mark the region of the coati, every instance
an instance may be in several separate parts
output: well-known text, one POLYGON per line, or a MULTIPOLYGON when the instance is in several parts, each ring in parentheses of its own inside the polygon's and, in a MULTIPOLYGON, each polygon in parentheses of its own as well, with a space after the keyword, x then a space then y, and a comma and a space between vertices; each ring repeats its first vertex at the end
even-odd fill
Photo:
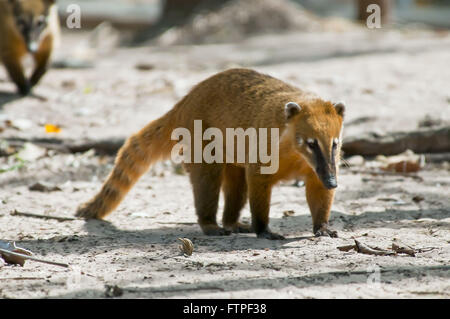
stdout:
POLYGON ((46 72, 53 47, 59 35, 59 22, 55 0, 0 0, 0 60, 4 65, 11 79, 16 85, 20 94, 27 95, 46 72), (27 54, 31 54, 35 64, 31 76, 27 79, 22 63, 22 59, 27 54))
POLYGON ((305 180, 307 201, 310 207, 314 235, 337 237, 337 232, 328 228, 328 221, 336 187, 344 111, 344 103, 331 103, 270 76, 248 69, 231 69, 212 76, 197 85, 165 115, 149 124, 128 139, 119 151, 113 169, 97 195, 89 201, 78 208, 76 215, 81 217, 102 219, 115 208, 138 179, 154 162, 168 157, 177 141, 171 139, 172 131, 181 126, 192 132, 194 128, 194 120, 202 120, 203 128, 214 127, 225 133, 226 128, 279 128, 279 168, 274 174, 260 174, 261 163, 186 163, 193 189, 195 206, 199 224, 206 235, 224 235, 233 232, 256 232, 258 237, 272 239, 283 239, 284 237, 271 231, 268 224, 271 194, 274 185, 281 180, 298 178, 305 180), (251 226, 239 223, 239 215, 248 198, 252 217, 251 226), (223 229, 217 225, 216 216, 221 188, 224 193, 225 204, 223 216, 223 229))

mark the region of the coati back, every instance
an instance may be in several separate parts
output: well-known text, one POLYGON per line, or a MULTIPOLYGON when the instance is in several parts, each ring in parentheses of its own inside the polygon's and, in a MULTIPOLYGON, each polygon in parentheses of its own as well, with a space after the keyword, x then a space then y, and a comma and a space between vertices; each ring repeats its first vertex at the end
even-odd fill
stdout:
POLYGON ((59 36, 59 22, 55 0, 0 0, 0 59, 6 68, 11 79, 16 85, 19 91, 23 95, 28 94, 33 86, 37 84, 48 68, 49 61, 55 42, 59 36), (30 78, 27 78, 23 69, 22 60, 26 54, 31 54, 35 64, 30 78))
POLYGON ((202 120, 203 130, 216 127, 225 137, 227 128, 256 128, 274 128, 279 130, 279 164, 277 172, 262 175, 260 168, 264 165, 259 161, 254 164, 246 159, 243 163, 185 163, 190 176, 198 221, 205 234, 214 235, 255 231, 259 238, 282 239, 281 235, 271 232, 268 226, 271 191, 273 186, 281 180, 295 178, 304 179, 306 186, 306 195, 313 221, 313 230, 316 235, 338 236, 336 232, 328 229, 328 221, 337 181, 336 177, 340 151, 343 116, 345 107, 342 103, 333 104, 272 77, 247 69, 232 69, 217 74, 200 83, 165 115, 149 124, 128 139, 119 151, 113 169, 97 195, 78 209, 77 216, 101 219, 114 210, 137 180, 155 161, 169 157, 177 141, 171 139, 173 130, 180 127, 185 128, 194 135, 195 120, 202 120), (238 222, 240 212, 248 199, 253 220, 251 227, 238 222), (218 226, 216 219, 220 189, 224 192, 225 203, 222 228, 218 226))

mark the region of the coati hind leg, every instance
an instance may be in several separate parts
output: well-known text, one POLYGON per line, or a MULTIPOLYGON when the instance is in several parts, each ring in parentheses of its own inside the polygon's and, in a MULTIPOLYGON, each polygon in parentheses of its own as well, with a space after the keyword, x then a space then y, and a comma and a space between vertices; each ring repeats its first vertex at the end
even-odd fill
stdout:
POLYGON ((250 225, 239 223, 239 219, 240 213, 247 200, 247 186, 245 172, 245 168, 230 165, 226 165, 224 169, 222 188, 224 192, 225 204, 222 222, 225 229, 238 233, 248 233, 252 232, 250 225))
POLYGON ((316 236, 323 236, 338 237, 337 231, 331 230, 328 225, 328 222, 335 191, 334 189, 328 189, 324 187, 322 183, 315 174, 312 174, 307 177, 305 182, 306 186, 306 196, 307 200, 310 210, 313 222, 313 231, 316 236))
POLYGON ((194 196, 194 201, 199 224, 203 232, 207 235, 228 235, 230 232, 218 226, 216 219, 217 212, 224 165, 215 163, 211 164, 202 163, 186 165, 190 175, 190 180, 192 184, 194 196))
POLYGON ((247 168, 247 178, 249 197, 250 208, 252 217, 252 227, 258 238, 263 238, 275 240, 281 239, 285 239, 284 236, 272 232, 269 228, 269 217, 271 193, 273 186, 269 175, 264 175, 254 172, 254 168, 247 168))

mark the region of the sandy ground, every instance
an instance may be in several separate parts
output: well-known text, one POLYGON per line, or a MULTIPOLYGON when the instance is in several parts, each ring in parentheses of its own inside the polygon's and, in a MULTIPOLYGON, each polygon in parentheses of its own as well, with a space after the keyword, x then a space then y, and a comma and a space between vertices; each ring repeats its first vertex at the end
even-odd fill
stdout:
MULTIPOLYGON (((91 152, 73 155, 48 152, 20 169, 0 174, 0 240, 13 240, 41 257, 70 264, 69 269, 27 261, 24 267, 0 264, 0 298, 104 298, 107 285, 116 285, 122 289, 122 298, 450 298, 450 176, 448 163, 426 165, 416 178, 401 176, 376 176, 352 173, 350 168, 343 167, 330 222, 340 235, 337 239, 312 237, 312 224, 302 187, 283 184, 274 189, 271 212, 271 228, 287 237, 285 241, 271 241, 244 234, 216 237, 203 236, 197 224, 188 177, 178 174, 170 162, 160 163, 141 179, 117 210, 104 221, 85 222, 81 220, 63 222, 11 215, 15 211, 64 216, 72 216, 77 206, 96 192, 112 166, 113 158, 97 156, 91 152), (426 248, 415 256, 377 256, 341 251, 336 247, 353 243, 353 238, 372 246, 388 249, 396 239, 417 249, 426 248), (181 256, 178 248, 180 237, 190 238, 196 248, 190 257, 181 256), (62 190, 46 193, 28 190, 29 186, 38 181, 55 184, 62 190), (424 200, 417 202, 412 199, 420 194, 424 200), (295 211, 292 216, 283 216, 287 210, 295 211)), ((258 37, 236 44, 118 49, 96 57, 94 69, 51 69, 35 92, 36 96, 18 99, 4 72, 0 71, 0 124, 3 137, 55 137, 65 139, 103 138, 127 136, 166 111, 197 82, 218 71, 233 66, 250 66, 333 100, 345 100, 347 104, 347 123, 362 117, 371 117, 370 122, 346 126, 345 136, 354 136, 366 131, 382 132, 414 129, 425 115, 449 121, 450 35, 443 33, 385 31, 273 36, 258 37), (63 131, 52 135, 44 132, 45 123, 59 124, 63 131), (27 124, 17 129, 4 125, 6 120, 27 124), (136 65, 152 66, 148 71, 139 70, 136 65)), ((66 35, 60 55, 70 52, 84 35, 66 35)), ((0 161, 3 168, 12 162, 3 156, 0 161)), ((250 213, 247 205, 242 215, 248 222, 250 213)), ((373 163, 367 162, 361 171, 373 163)))

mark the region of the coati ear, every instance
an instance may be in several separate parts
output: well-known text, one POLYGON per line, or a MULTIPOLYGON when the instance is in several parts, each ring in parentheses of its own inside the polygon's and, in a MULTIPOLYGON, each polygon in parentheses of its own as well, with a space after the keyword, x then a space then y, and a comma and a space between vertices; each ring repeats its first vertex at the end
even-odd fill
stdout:
POLYGON ((293 102, 287 102, 285 106, 285 111, 286 119, 288 120, 300 112, 301 108, 297 103, 293 102))
POLYGON ((334 106, 338 115, 342 117, 344 117, 345 111, 345 104, 342 102, 338 102, 334 104, 334 106))

